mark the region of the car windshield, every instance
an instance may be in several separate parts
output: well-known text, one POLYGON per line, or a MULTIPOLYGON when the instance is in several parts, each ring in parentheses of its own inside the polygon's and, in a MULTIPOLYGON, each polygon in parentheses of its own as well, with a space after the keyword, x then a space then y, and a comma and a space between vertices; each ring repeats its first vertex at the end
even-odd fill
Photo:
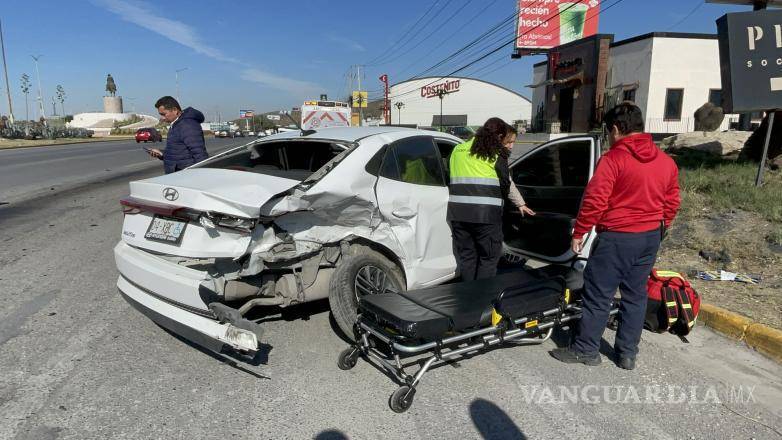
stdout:
POLYGON ((330 140, 282 140, 278 141, 254 143, 218 156, 203 163, 198 167, 226 169, 277 176, 300 181, 306 184, 311 184, 319 180, 339 163, 356 146, 354 144, 330 140))

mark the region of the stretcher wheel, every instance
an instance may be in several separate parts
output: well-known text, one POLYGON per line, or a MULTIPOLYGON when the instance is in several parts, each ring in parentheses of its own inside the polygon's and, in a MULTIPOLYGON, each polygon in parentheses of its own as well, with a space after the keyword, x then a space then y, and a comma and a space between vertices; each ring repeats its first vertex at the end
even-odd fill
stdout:
POLYGON ((337 365, 339 369, 344 370, 349 370, 356 366, 357 362, 358 354, 358 350, 352 347, 343 350, 339 355, 337 365))
POLYGON ((399 388, 390 396, 389 405, 392 410, 397 413, 403 413, 411 407, 415 393, 415 389, 405 385, 399 388))

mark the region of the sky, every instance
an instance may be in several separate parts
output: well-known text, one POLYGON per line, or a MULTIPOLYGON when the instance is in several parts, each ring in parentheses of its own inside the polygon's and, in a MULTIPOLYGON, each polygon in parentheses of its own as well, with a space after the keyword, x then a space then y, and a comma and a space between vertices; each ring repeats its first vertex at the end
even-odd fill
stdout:
MULTIPOLYGON (((107 0, 3 0, 0 10, 15 118, 25 118, 25 97, 19 86, 22 73, 30 75, 33 87, 28 97, 31 118, 38 115, 36 100, 38 86, 33 55, 39 57, 40 80, 47 115, 52 114, 52 98, 58 84, 66 91, 65 112, 69 114, 101 110, 107 74, 112 74, 117 85, 117 96, 123 96, 125 111, 155 115, 154 103, 161 95, 177 96, 176 70, 185 69, 179 73, 179 97, 183 107, 191 106, 204 112, 208 120, 237 118, 240 108, 264 112, 300 106, 304 100, 327 94, 330 99, 344 98, 357 83, 356 65, 361 65, 362 88, 372 97, 381 95, 380 75, 388 74, 391 85, 424 72, 515 12, 516 0, 305 0, 293 1, 173 0, 163 1, 107 0)), ((749 7, 707 4, 702 0, 618 0, 602 0, 599 32, 614 34, 616 41, 650 32, 681 32, 716 33, 715 20, 727 12, 746 11, 749 7)), ((529 96, 533 64, 546 58, 538 55, 510 61, 510 46, 458 73, 462 76, 481 78, 529 96)), ((495 47, 513 39, 513 24, 509 24, 471 52, 467 51, 426 75, 444 75, 464 66, 495 47)), ((5 82, 1 82, 0 113, 6 114, 5 82)), ((58 101, 57 113, 63 112, 58 101)))

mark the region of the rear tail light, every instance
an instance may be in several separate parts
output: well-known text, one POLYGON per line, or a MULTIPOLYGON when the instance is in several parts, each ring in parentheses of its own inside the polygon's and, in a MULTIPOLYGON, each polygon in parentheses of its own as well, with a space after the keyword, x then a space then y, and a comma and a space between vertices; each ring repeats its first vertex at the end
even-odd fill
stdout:
POLYGON ((190 221, 198 222, 203 226, 210 229, 214 229, 218 226, 245 232, 252 232, 258 220, 251 218, 242 218, 220 213, 208 212, 202 212, 184 207, 143 200, 128 196, 119 201, 123 208, 123 213, 129 215, 138 214, 142 212, 151 212, 159 215, 184 219, 190 221))

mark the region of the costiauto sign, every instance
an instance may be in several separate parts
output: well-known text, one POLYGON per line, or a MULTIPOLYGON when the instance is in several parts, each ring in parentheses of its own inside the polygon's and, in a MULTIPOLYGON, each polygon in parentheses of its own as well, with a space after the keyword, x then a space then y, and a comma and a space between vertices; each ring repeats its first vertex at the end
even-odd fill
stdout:
POLYGON ((717 20, 719 36, 720 57, 723 95, 723 110, 727 113, 731 113, 778 109, 782 109, 782 10, 765 10, 727 14, 717 20))
POLYGON ((517 5, 518 11, 516 41, 516 49, 526 49, 539 50, 548 49, 577 40, 591 36, 597 33, 600 7, 600 0, 519 0, 517 5))
POLYGON ((456 92, 460 90, 460 79, 454 80, 447 80, 443 82, 436 84, 423 86, 420 91, 421 97, 428 98, 436 97, 441 91, 447 93, 452 93, 456 92))

